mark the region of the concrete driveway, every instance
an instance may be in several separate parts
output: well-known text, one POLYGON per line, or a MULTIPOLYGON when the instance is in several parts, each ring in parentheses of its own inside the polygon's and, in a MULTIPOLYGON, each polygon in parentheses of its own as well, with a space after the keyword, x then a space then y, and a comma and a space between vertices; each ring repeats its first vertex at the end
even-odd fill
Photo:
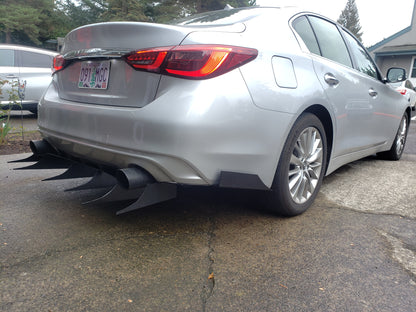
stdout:
POLYGON ((262 311, 367 311, 404 312, 414 311, 416 306, 416 157, 413 152, 416 145, 414 124, 406 153, 400 162, 391 162, 368 158, 343 167, 325 179, 322 189, 314 205, 303 215, 293 218, 281 218, 261 210, 256 193, 195 189, 186 191, 178 199, 117 217, 115 213, 122 205, 81 205, 92 196, 90 192, 79 193, 63 192, 81 181, 43 182, 39 180, 58 174, 59 170, 37 171, 12 171, 17 165, 6 163, 24 155, 0 156, 0 311, 262 311))

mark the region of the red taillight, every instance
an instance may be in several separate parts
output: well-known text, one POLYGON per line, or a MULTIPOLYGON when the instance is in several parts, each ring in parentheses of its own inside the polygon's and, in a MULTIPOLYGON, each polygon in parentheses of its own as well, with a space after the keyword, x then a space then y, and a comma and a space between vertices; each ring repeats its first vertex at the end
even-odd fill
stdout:
POLYGON ((186 45, 184 46, 168 47, 145 50, 141 50, 130 54, 125 57, 128 64, 139 70, 143 70, 190 79, 202 79, 211 78, 223 74, 252 60, 257 57, 258 51, 254 49, 231 46, 203 45, 186 45))
POLYGON ((403 95, 406 95, 406 89, 402 88, 400 88, 396 90, 403 95))
POLYGON ((62 55, 58 55, 54 57, 53 62, 53 67, 52 69, 53 73, 54 73, 63 69, 65 64, 65 60, 63 56, 62 55))
POLYGON ((154 71, 158 72, 164 60, 167 53, 167 48, 158 48, 156 49, 148 50, 144 50, 138 51, 128 55, 126 59, 128 63, 132 66, 137 69, 149 71, 154 71))

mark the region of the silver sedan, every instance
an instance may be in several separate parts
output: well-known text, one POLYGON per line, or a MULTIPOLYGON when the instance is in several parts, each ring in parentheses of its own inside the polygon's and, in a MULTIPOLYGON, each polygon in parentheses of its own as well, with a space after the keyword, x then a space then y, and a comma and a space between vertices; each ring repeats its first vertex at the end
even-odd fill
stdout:
POLYGON ((88 172, 94 179, 79 188, 100 187, 106 189, 98 200, 138 199, 120 212, 125 212, 174 197, 178 185, 212 186, 260 190, 268 208, 282 215, 292 216, 302 213, 313 203, 324 177, 346 163, 374 154, 396 161, 401 157, 406 140, 411 110, 405 98, 387 84, 405 76, 405 71, 397 68, 385 79, 365 49, 350 32, 334 22, 317 14, 299 12, 293 8, 262 8, 256 7, 209 12, 167 25, 132 22, 99 23, 75 29, 66 36, 62 54, 55 58, 53 81, 39 104, 39 128, 45 140, 32 143, 32 149, 44 168, 55 159, 64 160, 69 168, 65 178, 83 176, 88 172))

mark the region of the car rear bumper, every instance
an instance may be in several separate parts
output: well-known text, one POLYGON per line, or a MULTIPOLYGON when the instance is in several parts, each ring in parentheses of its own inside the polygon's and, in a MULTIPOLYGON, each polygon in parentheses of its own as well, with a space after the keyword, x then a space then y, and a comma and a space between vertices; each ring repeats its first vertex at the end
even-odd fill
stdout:
POLYGON ((61 100, 53 84, 49 88, 39 105, 39 129, 46 140, 57 149, 67 154, 96 164, 121 168, 139 166, 145 169, 159 182, 171 182, 194 185, 209 185, 218 184, 221 172, 233 172, 257 175, 266 186, 271 186, 280 153, 293 116, 287 114, 261 109, 253 104, 249 93, 238 70, 225 80, 219 77, 201 83, 197 81, 187 81, 181 84, 181 89, 173 87, 172 80, 177 78, 166 77, 166 81, 161 81, 161 90, 153 102, 142 108, 103 106, 61 100), (229 86, 229 81, 233 81, 233 85, 229 86))

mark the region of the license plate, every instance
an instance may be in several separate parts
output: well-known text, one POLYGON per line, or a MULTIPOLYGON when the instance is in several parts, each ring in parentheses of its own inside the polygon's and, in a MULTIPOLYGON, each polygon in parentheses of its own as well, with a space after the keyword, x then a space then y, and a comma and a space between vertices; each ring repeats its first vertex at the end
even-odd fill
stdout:
POLYGON ((82 62, 78 84, 78 88, 97 89, 108 89, 108 84, 110 69, 110 61, 101 61, 99 62, 82 62))

